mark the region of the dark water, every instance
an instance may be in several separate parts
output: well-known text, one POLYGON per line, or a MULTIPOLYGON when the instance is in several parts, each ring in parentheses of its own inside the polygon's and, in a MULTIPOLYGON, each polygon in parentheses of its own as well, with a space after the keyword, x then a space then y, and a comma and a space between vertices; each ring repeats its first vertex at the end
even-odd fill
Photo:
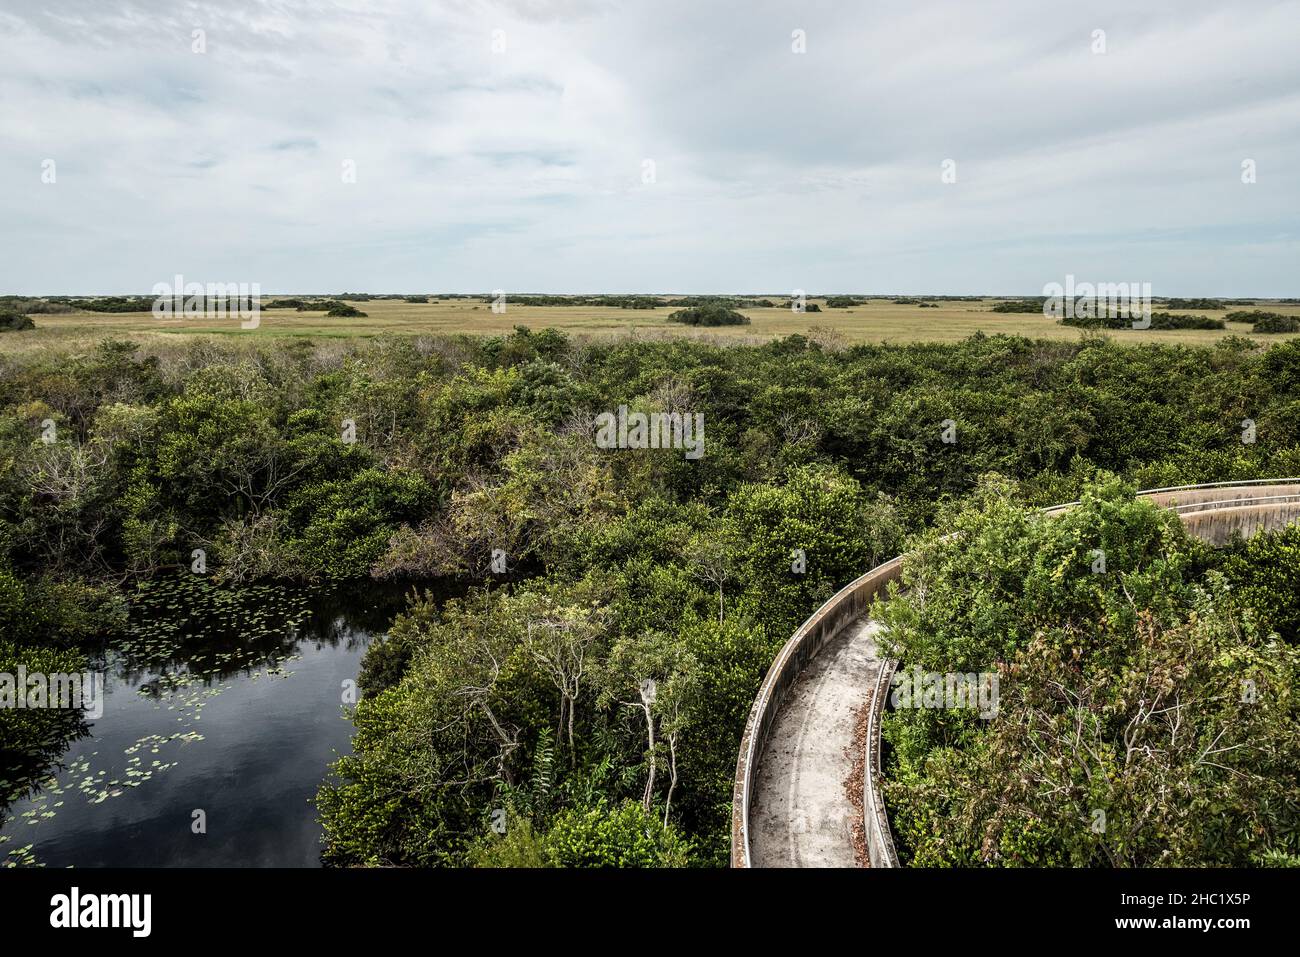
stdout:
POLYGON ((352 591, 323 598, 272 587, 264 593, 205 591, 196 597, 187 582, 180 590, 132 606, 135 640, 113 646, 93 665, 107 673, 103 712, 41 778, 41 789, 9 807, 0 830, 0 862, 65 866, 319 866, 322 844, 314 798, 333 760, 350 751, 351 726, 344 713, 345 682, 355 682, 364 649, 404 604, 400 591, 352 591), (206 833, 194 833, 196 809, 206 814, 206 833))

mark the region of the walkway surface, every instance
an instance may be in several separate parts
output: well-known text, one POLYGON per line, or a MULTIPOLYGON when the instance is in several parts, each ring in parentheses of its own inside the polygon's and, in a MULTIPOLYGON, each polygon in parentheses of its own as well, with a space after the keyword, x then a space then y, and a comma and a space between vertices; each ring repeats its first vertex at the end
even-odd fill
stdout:
POLYGON ((852 747, 856 716, 862 706, 864 689, 873 688, 881 662, 878 658, 875 639, 880 627, 873 620, 861 619, 849 625, 811 661, 785 699, 769 737, 757 780, 751 815, 751 851, 754 867, 856 867, 852 837, 853 824, 859 813, 844 790, 853 765, 852 747))
MULTIPOLYGON (((853 776, 855 722, 885 663, 877 657, 878 623, 864 617, 849 622, 805 666, 779 704, 761 753, 748 804, 748 865, 762 867, 857 867, 852 830, 862 812, 847 795, 844 784, 853 776)), ((1274 530, 1300 520, 1300 486, 1294 478, 1270 481, 1151 490, 1140 494, 1163 507, 1175 507, 1191 534, 1216 546, 1261 530, 1274 530)), ((737 780, 738 793, 745 793, 745 753, 743 745, 737 780)), ((1072 506, 1063 506, 1048 511, 1059 514, 1072 506)), ((738 839, 733 831, 733 850, 738 839)))

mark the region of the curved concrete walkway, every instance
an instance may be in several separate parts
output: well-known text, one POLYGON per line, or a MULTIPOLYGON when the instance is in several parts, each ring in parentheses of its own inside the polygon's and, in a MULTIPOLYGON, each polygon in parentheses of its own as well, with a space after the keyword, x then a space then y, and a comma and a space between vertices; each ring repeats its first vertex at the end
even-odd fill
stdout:
POLYGON ((848 626, 815 656, 788 693, 771 731, 755 787, 750 823, 752 864, 761 867, 855 867, 852 831, 858 812, 845 795, 845 783, 852 771, 855 721, 863 703, 863 689, 873 688, 883 662, 878 658, 875 639, 880 626, 866 617, 848 626))
MULTIPOLYGON (((847 622, 804 662, 783 652, 772 670, 802 668, 785 691, 770 698, 776 711, 755 752, 757 768, 750 767, 743 741, 737 783, 740 847, 738 856, 733 824, 733 862, 741 866, 794 867, 857 867, 852 838, 853 827, 863 812, 848 797, 845 785, 852 772, 855 720, 874 689, 883 661, 878 657, 876 641, 880 625, 861 614, 847 622)), ((1235 536, 1276 529, 1300 519, 1300 487, 1293 479, 1267 482, 1154 490, 1138 494, 1178 513, 1191 534, 1217 546, 1235 536)), ((765 696, 761 691, 746 736, 746 743, 760 722, 765 696)), ((832 599, 809 622, 825 614, 840 599, 832 599)), ((866 787, 875 788, 868 759, 866 787)), ((1050 515, 1071 508, 1071 504, 1044 511, 1050 515)), ((764 689, 774 685, 771 672, 764 689)))

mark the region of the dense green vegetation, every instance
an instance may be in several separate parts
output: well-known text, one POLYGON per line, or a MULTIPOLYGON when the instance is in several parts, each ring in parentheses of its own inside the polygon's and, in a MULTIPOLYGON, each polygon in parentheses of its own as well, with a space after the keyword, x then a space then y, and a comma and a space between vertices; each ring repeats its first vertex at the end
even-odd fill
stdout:
MULTIPOLYGON (((1053 343, 980 335, 958 345, 860 346, 835 352, 798 335, 755 347, 678 340, 579 342, 553 331, 502 336, 309 342, 240 337, 141 345, 109 340, 90 352, 0 355, 0 580, 7 621, 54 621, 51 627, 0 636, 10 659, 29 659, 119 630, 121 584, 190 566, 193 549, 204 549, 211 578, 226 582, 456 576, 479 586, 454 602, 418 597, 365 658, 354 751, 319 800, 334 863, 705 863, 725 861, 736 748, 753 695, 776 650, 818 603, 971 494, 991 471, 1017 482, 1003 509, 1071 500, 1105 470, 1143 487, 1300 472, 1300 346, 1227 339, 1212 348, 1120 347, 1100 337, 1053 343), (597 449, 593 440, 594 415, 619 407, 703 413, 706 454, 695 461, 672 449, 597 449), (1242 443, 1242 419, 1256 422, 1256 442, 1242 443), (507 556, 508 574, 493 573, 494 549, 507 556), (951 419, 957 442, 941 438, 951 419)), ((1269 669, 1286 664, 1247 644, 1269 669)), ((1241 587, 1267 588, 1265 570, 1241 587)))
POLYGON ((1133 498, 1133 489, 1115 481, 1086 489, 1080 506, 1055 519, 1024 511, 1008 482, 989 482, 965 508, 925 536, 903 574, 912 595, 893 597, 881 610, 889 652, 922 672, 997 673, 1000 705, 987 722, 970 709, 900 708, 887 717, 883 732, 893 751, 883 779, 896 836, 906 860, 922 866, 1242 866, 1282 861, 1300 864, 1300 699, 1295 698, 1300 660, 1294 637, 1300 599, 1295 580, 1296 529, 1254 540, 1225 559, 1189 537, 1177 517, 1133 498))
POLYGON ((1034 298, 1011 300, 998 303, 991 307, 991 312, 1014 314, 1043 314, 1045 301, 1042 297, 1034 298))
POLYGON ((1287 333, 1300 332, 1300 319, 1275 312, 1254 311, 1231 313, 1228 318, 1233 321, 1248 322, 1253 322, 1252 332, 1260 334, 1287 333))
POLYGON ((1255 323, 1267 319, 1284 319, 1289 318, 1283 314, 1261 310, 1244 310, 1229 312, 1226 318, 1230 321, 1248 323, 1255 323))
POLYGON ((128 297, 115 296, 75 300, 71 302, 76 308, 86 311, 108 313, 124 313, 147 312, 151 311, 155 300, 151 297, 134 296, 128 297))
POLYGON ((707 302, 675 311, 668 316, 668 321, 698 326, 724 326, 749 324, 749 318, 722 303, 707 302))
MULTIPOLYGON (((607 295, 585 296, 541 295, 521 295, 511 297, 511 301, 521 305, 566 307, 581 306, 599 306, 641 310, 657 308, 667 304, 655 296, 619 296, 607 295)), ((491 298, 484 301, 492 302, 491 298)))
MULTIPOLYGON (((1095 303, 1091 315, 1076 315, 1063 318, 1059 321, 1064 325, 1090 329, 1119 330, 1129 330, 1134 328, 1135 318, 1108 314, 1103 304, 1095 303)), ((1191 329, 1225 329, 1225 321, 1204 316, 1193 316, 1174 314, 1163 312, 1151 312, 1149 329, 1160 330, 1191 329)))
MULTIPOLYGON (((509 302, 519 305, 534 306, 565 307, 593 306, 640 310, 647 310, 665 307, 684 309, 709 306, 721 306, 733 309, 756 308, 770 308, 774 306, 773 300, 760 297, 728 296, 688 296, 667 299, 648 295, 564 295, 518 294, 509 297, 509 302)), ((487 297, 483 301, 491 303, 494 297, 487 297)))
POLYGON ((36 324, 31 318, 21 313, 8 311, 0 311, 0 332, 22 331, 34 329, 36 324))
POLYGON ((35 298, 7 295, 0 297, 0 313, 26 315, 53 314, 61 314, 71 312, 72 307, 63 302, 35 298))
POLYGON ((1184 310, 1219 310, 1225 307, 1223 301, 1209 298, 1171 298, 1164 301, 1166 308, 1184 310))
POLYGON ((1163 330, 1182 329, 1222 329, 1226 328, 1224 320, 1204 316, 1171 314, 1163 312, 1152 312, 1150 328, 1163 330))
MULTIPOLYGON (((24 576, 16 575, 8 560, 9 540, 0 536, 0 674, 16 675, 21 667, 29 673, 71 673, 84 671, 88 663, 81 649, 104 631, 120 632, 126 621, 125 603, 114 588, 43 574, 24 576)), ((58 757, 69 740, 81 734, 85 725, 81 714, 68 711, 2 708, 0 712, 0 813, 14 800, 32 788, 48 761, 58 757)))
MULTIPOLYGON (((30 790, 45 764, 59 755, 68 741, 79 735, 84 727, 83 715, 69 710, 47 709, 18 709, 0 706, 0 812, 5 811, 13 800, 30 790)), ((85 658, 76 652, 41 646, 20 647, 8 639, 0 638, 0 674, 17 675, 22 667, 27 673, 72 674, 85 670, 85 658)))

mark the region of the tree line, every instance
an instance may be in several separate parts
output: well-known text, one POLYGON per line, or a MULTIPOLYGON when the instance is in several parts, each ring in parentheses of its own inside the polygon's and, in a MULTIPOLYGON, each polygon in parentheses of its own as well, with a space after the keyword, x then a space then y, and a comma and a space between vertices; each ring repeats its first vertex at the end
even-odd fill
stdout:
POLYGON ((1013 482, 1017 506, 1069 501, 1106 473, 1143 487, 1296 473, 1300 464, 1300 346, 1227 338, 1210 347, 1122 346, 1097 335, 1066 343, 978 335, 960 344, 837 347, 797 335, 761 345, 584 339, 520 328, 507 336, 381 337, 367 341, 202 337, 149 344, 107 340, 91 351, 0 354, 0 601, 0 646, 14 663, 55 650, 70 652, 121 627, 125 584, 187 566, 192 549, 205 548, 212 577, 230 587, 275 577, 317 582, 457 578, 475 586, 464 598, 440 604, 421 593, 366 655, 353 751, 319 799, 331 860, 340 863, 724 863, 736 749, 752 698, 775 652, 814 608, 860 572, 893 555, 996 472, 1013 482), (696 462, 668 449, 597 449, 591 435, 595 415, 626 404, 631 410, 703 413, 708 452, 696 462))

